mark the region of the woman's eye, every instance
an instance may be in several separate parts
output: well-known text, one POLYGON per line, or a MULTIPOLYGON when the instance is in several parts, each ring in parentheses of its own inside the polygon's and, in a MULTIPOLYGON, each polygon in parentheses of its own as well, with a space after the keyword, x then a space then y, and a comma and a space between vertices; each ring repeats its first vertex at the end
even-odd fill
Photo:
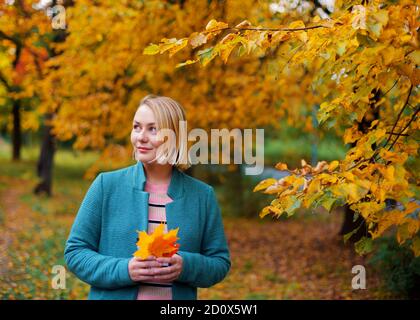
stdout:
POLYGON ((156 127, 150 127, 150 131, 154 133, 156 132, 156 127))

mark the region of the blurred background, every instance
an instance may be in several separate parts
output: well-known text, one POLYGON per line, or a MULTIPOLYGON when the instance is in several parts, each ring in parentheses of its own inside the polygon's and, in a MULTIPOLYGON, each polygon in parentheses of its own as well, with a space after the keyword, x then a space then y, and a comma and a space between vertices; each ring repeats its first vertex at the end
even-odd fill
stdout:
POLYGON ((176 59, 165 56, 146 56, 141 53, 147 45, 164 37, 183 37, 203 28, 212 18, 235 24, 246 18, 256 25, 273 26, 290 21, 331 14, 334 9, 334 1, 123 1, 1 1, 0 10, 0 298, 5 299, 87 299, 88 286, 68 272, 65 289, 58 290, 51 287, 53 265, 65 265, 63 254, 65 242, 81 202, 91 182, 98 173, 132 165, 130 139, 131 123, 140 99, 150 93, 171 96, 186 108, 189 128, 264 128, 264 172, 257 176, 246 176, 242 165, 198 165, 188 170, 189 174, 214 186, 220 203, 232 258, 232 270, 224 281, 211 288, 199 289, 199 299, 401 299, 418 297, 419 263, 407 250, 395 244, 393 238, 383 238, 373 254, 361 257, 356 254, 351 243, 344 244, 342 236, 346 221, 344 211, 338 207, 333 213, 301 211, 289 218, 259 218, 259 212, 273 197, 251 191, 260 181, 268 177, 280 177, 286 174, 273 168, 280 161, 294 169, 303 158, 312 163, 343 159, 347 148, 340 139, 341 128, 319 128, 315 115, 320 102, 316 94, 301 94, 308 85, 300 73, 278 78, 279 68, 264 56, 233 57, 228 66, 217 60, 205 69, 194 66, 176 69, 175 64, 190 58, 192 52, 179 52, 176 59), (367 286, 364 290, 352 290, 352 267, 356 265, 365 265, 367 286))

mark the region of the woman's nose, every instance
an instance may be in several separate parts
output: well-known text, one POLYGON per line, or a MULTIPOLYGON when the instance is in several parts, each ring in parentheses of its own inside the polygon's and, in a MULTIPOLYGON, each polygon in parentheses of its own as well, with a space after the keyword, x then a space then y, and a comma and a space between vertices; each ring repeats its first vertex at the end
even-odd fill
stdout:
POLYGON ((145 131, 144 129, 140 131, 138 135, 138 140, 139 140, 143 142, 147 141, 147 136, 145 131))

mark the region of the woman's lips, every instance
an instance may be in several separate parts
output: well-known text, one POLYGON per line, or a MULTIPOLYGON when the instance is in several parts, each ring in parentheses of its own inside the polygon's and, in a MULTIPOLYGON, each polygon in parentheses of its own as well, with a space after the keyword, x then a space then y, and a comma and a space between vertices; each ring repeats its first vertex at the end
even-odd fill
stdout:
POLYGON ((150 148, 138 147, 137 149, 141 152, 147 152, 151 150, 150 148))

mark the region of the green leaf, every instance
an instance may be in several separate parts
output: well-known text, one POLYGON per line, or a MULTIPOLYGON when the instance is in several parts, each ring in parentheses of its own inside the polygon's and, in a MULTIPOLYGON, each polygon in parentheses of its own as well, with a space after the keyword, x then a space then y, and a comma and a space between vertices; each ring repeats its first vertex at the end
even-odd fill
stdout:
POLYGON ((343 236, 344 243, 346 243, 350 238, 356 231, 357 230, 354 230, 348 233, 343 236))
POLYGON ((320 109, 318 110, 317 117, 319 124, 321 124, 325 121, 330 117, 330 112, 336 108, 337 106, 333 104, 327 102, 323 102, 320 106, 320 109))
POLYGON ((330 129, 336 125, 337 119, 338 118, 331 118, 333 119, 328 119, 326 123, 326 127, 329 129, 330 129))
POLYGON ((238 57, 242 57, 243 55, 247 53, 246 48, 244 46, 240 46, 237 52, 238 57))
POLYGON ((199 58, 200 62, 203 66, 205 66, 213 59, 217 56, 217 53, 214 49, 214 47, 210 47, 210 48, 205 49, 198 52, 197 54, 199 58))
POLYGON ((355 222, 359 217, 359 213, 355 212, 353 216, 353 222, 355 222))
POLYGON ((359 241, 355 243, 355 249, 358 254, 361 255, 367 254, 373 250, 373 241, 371 238, 363 237, 359 240, 359 241))
POLYGON ((289 207, 284 210, 287 212, 287 216, 289 217, 293 215, 297 209, 299 209, 301 205, 301 200, 296 198, 295 196, 291 196, 292 201, 293 199, 293 204, 289 207))
MULTIPOLYGON (((363 224, 362 222, 359 226, 352 231, 348 233, 343 236, 344 243, 346 243, 351 237, 353 235, 358 231, 363 224)), ((353 223, 355 221, 354 219, 353 223)))
POLYGON ((342 56, 346 51, 346 43, 347 42, 343 41, 339 43, 336 51, 339 56, 342 56))
POLYGON ((385 26, 388 22, 388 12, 384 10, 381 10, 371 15, 367 24, 367 28, 378 37, 380 36, 383 26, 385 26))
POLYGON ((359 43, 359 47, 371 47, 376 45, 376 42, 371 38, 367 35, 361 34, 362 33, 357 33, 357 40, 359 43))
POLYGON ((320 202, 320 203, 329 213, 331 210, 331 209, 336 201, 336 199, 330 196, 326 196, 328 197, 323 197, 323 198, 320 202))
POLYGON ((381 33, 382 27, 382 25, 378 23, 374 23, 372 24, 368 24, 368 30, 370 30, 375 36, 379 37, 381 33))
POLYGON ((158 53, 159 53, 159 45, 154 44, 150 44, 150 45, 146 47, 143 51, 143 54, 148 55, 154 55, 158 53))

